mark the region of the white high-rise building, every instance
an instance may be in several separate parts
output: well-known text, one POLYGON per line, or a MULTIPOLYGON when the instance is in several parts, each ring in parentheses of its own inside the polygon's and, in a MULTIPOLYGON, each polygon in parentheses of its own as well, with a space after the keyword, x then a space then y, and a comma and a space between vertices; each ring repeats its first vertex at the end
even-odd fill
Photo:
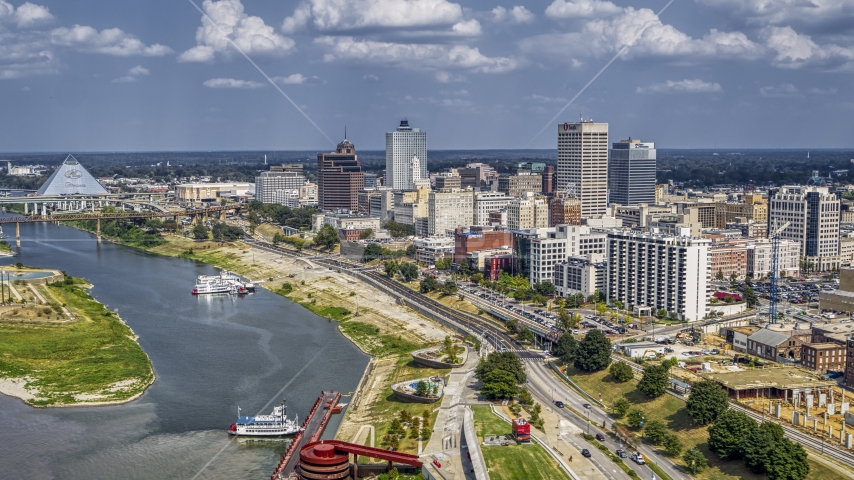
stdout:
POLYGON ((791 224, 780 234, 781 238, 800 242, 801 256, 809 263, 812 270, 829 271, 839 266, 840 242, 840 224, 841 202, 835 194, 830 193, 828 187, 818 186, 798 186, 788 185, 771 192, 769 200, 769 234, 787 221, 791 224))
POLYGON ((564 123, 558 125, 558 151, 557 190, 563 190, 569 185, 574 185, 577 197, 581 200, 582 218, 606 214, 608 198, 608 124, 583 121, 578 123, 564 123))
POLYGON ((697 321, 706 316, 708 290, 711 279, 711 256, 709 250, 711 241, 707 239, 658 235, 625 231, 612 231, 607 234, 607 250, 608 270, 606 295, 609 300, 620 301, 627 308, 648 307, 653 315, 661 309, 678 315, 682 320, 697 321))
POLYGON ((428 199, 428 234, 431 236, 452 234, 456 228, 468 227, 472 224, 474 215, 473 202, 474 196, 472 190, 446 189, 439 192, 430 192, 428 199))
POLYGON ((490 192, 476 192, 474 200, 474 225, 480 225, 482 226, 489 225, 489 214, 492 212, 499 212, 506 211, 507 205, 514 199, 499 192, 490 192))
POLYGON ((396 190, 414 190, 418 181, 427 178, 427 148, 426 133, 417 128, 410 127, 407 120, 402 120, 396 131, 386 133, 386 186, 396 190))

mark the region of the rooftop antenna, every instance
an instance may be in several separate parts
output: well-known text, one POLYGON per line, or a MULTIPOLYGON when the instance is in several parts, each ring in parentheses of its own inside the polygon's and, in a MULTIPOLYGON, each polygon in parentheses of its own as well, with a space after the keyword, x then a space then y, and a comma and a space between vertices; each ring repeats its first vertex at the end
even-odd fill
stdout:
POLYGON ((345 125, 344 140, 347 140, 347 129, 345 125))
POLYGON ((267 165, 267 156, 265 153, 264 158, 264 165, 267 165))

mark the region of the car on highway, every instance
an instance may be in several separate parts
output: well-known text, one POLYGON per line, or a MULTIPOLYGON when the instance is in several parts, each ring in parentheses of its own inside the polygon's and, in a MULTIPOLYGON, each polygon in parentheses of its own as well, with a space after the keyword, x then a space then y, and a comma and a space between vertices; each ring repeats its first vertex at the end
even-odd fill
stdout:
POLYGON ((592 408, 590 407, 592 406, 588 403, 584 403, 583 406, 583 408, 588 409, 592 408))
POLYGON ((583 457, 589 458, 591 455, 590 451, 587 449, 582 449, 581 453, 583 457))
POLYGON ((634 452, 631 456, 631 460, 640 465, 644 465, 645 464, 645 460, 643 456, 643 455, 638 452, 634 452))
POLYGON ((555 402, 555 405, 559 408, 564 408, 565 406, 565 405, 561 400, 560 402, 559 400, 555 402))
POLYGON ((596 440, 600 441, 601 442, 605 441, 605 436, 601 433, 597 433, 595 436, 596 440))
POLYGON ((626 452, 621 448, 617 450, 616 451, 616 455, 621 458, 627 458, 628 456, 626 452))

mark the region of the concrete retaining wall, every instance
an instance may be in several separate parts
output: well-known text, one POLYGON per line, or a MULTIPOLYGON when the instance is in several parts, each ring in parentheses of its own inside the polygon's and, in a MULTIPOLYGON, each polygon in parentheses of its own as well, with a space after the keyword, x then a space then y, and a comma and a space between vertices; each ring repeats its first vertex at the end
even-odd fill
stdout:
POLYGON ((403 402, 428 404, 437 402, 437 401, 441 400, 442 396, 434 397, 422 397, 415 395, 410 395, 400 391, 392 389, 393 395, 396 399, 403 402))
POLYGON ((461 362, 457 364, 451 364, 432 359, 426 358, 418 355, 426 352, 435 351, 444 347, 432 347, 415 351, 411 353, 414 363, 420 367, 440 369, 448 369, 460 367, 464 365, 467 359, 468 349, 466 346, 462 345, 465 350, 463 353, 461 362))

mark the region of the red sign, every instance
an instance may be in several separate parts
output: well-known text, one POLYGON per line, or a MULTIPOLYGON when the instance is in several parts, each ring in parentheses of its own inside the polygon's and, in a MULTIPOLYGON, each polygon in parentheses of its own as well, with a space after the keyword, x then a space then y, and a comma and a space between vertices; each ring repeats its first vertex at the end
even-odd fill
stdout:
POLYGON ((563 126, 564 131, 567 131, 569 129, 569 125, 568 123, 564 123, 563 126))

